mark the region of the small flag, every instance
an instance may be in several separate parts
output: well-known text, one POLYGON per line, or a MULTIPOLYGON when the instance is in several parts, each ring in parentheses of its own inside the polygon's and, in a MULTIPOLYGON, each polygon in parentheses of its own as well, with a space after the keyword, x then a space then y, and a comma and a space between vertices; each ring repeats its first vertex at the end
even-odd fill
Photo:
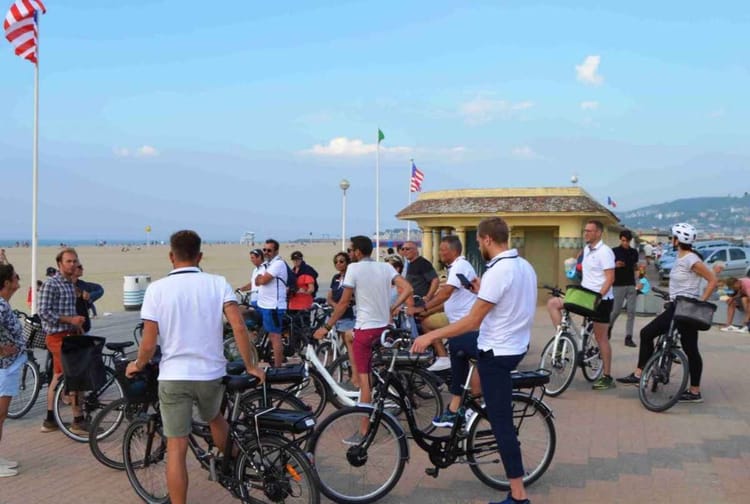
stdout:
POLYGON ((421 192, 421 184, 424 179, 424 175, 422 171, 418 169, 412 159, 412 167, 410 183, 410 192, 421 192))
POLYGON ((7 39, 15 48, 15 54, 37 65, 37 12, 46 13, 46 9, 41 0, 16 0, 9 10, 4 20, 3 27, 7 39))
POLYGON ((615 201, 610 197, 608 196, 607 200, 607 204, 613 208, 615 208, 617 205, 615 201))
POLYGON ((378 144, 385 138, 384 133, 381 131, 383 130, 378 129, 378 144))

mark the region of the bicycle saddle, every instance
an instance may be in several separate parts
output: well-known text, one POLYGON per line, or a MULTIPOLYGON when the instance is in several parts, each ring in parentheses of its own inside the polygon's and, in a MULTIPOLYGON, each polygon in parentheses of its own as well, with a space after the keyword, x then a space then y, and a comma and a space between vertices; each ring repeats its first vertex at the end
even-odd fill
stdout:
POLYGON ((118 342, 106 343, 105 345, 107 349, 114 351, 120 351, 124 350, 124 349, 134 345, 134 342, 130 341, 128 342, 118 342))
POLYGON ((223 380, 226 387, 226 391, 232 393, 241 392, 257 386, 259 382, 258 377, 247 375, 242 376, 225 376, 223 380))

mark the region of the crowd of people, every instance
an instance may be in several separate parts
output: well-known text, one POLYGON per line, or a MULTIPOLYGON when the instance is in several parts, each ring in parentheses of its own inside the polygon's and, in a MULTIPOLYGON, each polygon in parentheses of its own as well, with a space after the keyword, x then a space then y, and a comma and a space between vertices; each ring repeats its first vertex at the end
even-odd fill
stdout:
MULTIPOLYGON (((483 398, 511 488, 503 503, 529 503, 523 483, 523 461, 513 423, 511 374, 528 351, 537 300, 537 276, 531 264, 509 245, 509 227, 501 217, 483 219, 477 226, 477 246, 487 265, 481 278, 463 254, 465 245, 455 235, 442 236, 438 248, 439 258, 447 273, 442 282, 434 265, 420 254, 417 243, 408 241, 380 261, 373 260, 373 241, 367 236, 352 236, 348 250, 336 253, 332 259, 335 271, 325 300, 334 310, 313 336, 324 339, 331 329, 340 333, 351 357, 354 385, 360 389, 359 403, 371 402, 372 346, 398 315, 413 333, 412 352, 421 353, 431 348, 436 358, 430 370, 451 369, 451 400, 432 422, 437 427, 452 427, 459 412, 462 385, 467 379, 470 359, 476 359, 479 373, 471 380, 472 393, 483 398)), ((171 273, 147 287, 142 307, 143 335, 137 358, 127 367, 129 376, 143 369, 154 353, 158 342, 161 348, 159 399, 168 444, 167 481, 172 503, 185 502, 188 486, 185 459, 194 403, 217 441, 226 438, 227 425, 219 411, 225 360, 222 347, 224 319, 231 324, 238 350, 249 373, 263 380, 264 374, 234 292, 225 278, 201 271, 201 239, 195 231, 182 230, 170 237, 171 273), (201 306, 212 309, 193 310, 196 296, 201 306)), ((637 295, 651 289, 630 231, 622 230, 617 247, 611 248, 603 242, 604 224, 592 219, 584 227, 584 246, 577 258, 566 261, 572 279, 577 277, 582 287, 599 294, 601 300, 591 318, 603 365, 603 374, 592 387, 603 392, 619 384, 638 384, 643 366, 654 351, 654 338, 668 330, 675 309, 672 303, 640 331, 638 344, 634 336, 634 318, 637 295), (616 380, 612 377, 612 330, 625 303, 627 310, 623 344, 640 349, 634 372, 616 380)), ((310 310, 319 290, 317 271, 305 261, 301 250, 290 254, 291 266, 279 255, 279 242, 270 238, 248 253, 253 266, 248 282, 237 289, 248 293, 249 302, 272 345, 273 367, 284 363, 283 339, 285 314, 310 310)), ((54 366, 53 382, 48 389, 47 415, 42 424, 43 432, 58 430, 52 411, 54 384, 62 377, 61 348, 64 337, 88 332, 94 301, 104 293, 100 286, 82 281, 83 267, 74 248, 62 248, 39 291, 39 313, 54 366)), ((26 353, 21 327, 8 302, 19 287, 19 276, 7 259, 0 268, 0 437, 11 397, 15 394, 26 353)), ((718 284, 714 270, 708 268, 693 247, 697 235, 694 226, 682 223, 672 227, 672 244, 678 255, 670 277, 669 296, 672 301, 678 296, 708 300, 718 284)), ((689 366, 690 385, 681 398, 685 402, 701 402, 702 359, 698 347, 698 330, 689 324, 677 323, 689 366)), ((744 309, 748 323, 749 278, 728 280, 727 285, 735 291, 728 305, 731 324, 735 306, 744 309)), ((73 432, 87 434, 88 430, 72 396, 73 432)), ((562 301, 554 296, 547 305, 553 325, 560 325, 562 301)), ((0 458, 0 477, 17 474, 16 462, 0 458)), ((343 443, 354 445, 362 442, 365 424, 343 443)))

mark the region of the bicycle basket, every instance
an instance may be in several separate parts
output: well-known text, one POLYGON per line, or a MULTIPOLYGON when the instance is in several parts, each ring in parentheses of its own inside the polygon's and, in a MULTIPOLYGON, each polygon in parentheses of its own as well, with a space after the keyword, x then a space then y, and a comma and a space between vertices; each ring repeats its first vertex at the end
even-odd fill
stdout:
POLYGON ((715 304, 683 296, 677 296, 675 299, 675 305, 674 320, 680 322, 691 325, 699 330, 707 330, 711 327, 714 313, 717 307, 715 304))
POLYGON ((34 315, 33 317, 24 319, 23 324, 23 333, 27 344, 27 348, 46 349, 46 338, 42 328, 41 322, 38 315, 34 315))
POLYGON ((569 285, 566 289, 565 295, 563 301, 564 308, 570 312, 580 315, 590 317, 595 316, 602 296, 597 292, 579 286, 569 285))
POLYGON ((130 360, 122 359, 116 361, 115 365, 116 371, 116 378, 122 387, 124 396, 129 403, 150 403, 158 401, 158 375, 159 371, 158 364, 151 362, 147 363, 143 370, 137 373, 131 378, 126 377, 125 372, 130 360))
POLYGON ((94 336, 80 336, 76 335, 63 338, 62 349, 62 364, 64 373, 66 389, 72 391, 96 390, 106 383, 106 373, 101 353, 105 343, 105 338, 94 336))

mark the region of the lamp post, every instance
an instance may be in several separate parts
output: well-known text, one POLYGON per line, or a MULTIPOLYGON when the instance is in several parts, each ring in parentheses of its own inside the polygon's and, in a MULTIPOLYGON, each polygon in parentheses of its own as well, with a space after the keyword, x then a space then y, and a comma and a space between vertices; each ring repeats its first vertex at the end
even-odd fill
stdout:
POLYGON ((346 250, 346 192, 350 185, 349 181, 346 179, 342 179, 339 184, 339 186, 342 191, 342 223, 341 246, 341 250, 344 251, 346 250))

